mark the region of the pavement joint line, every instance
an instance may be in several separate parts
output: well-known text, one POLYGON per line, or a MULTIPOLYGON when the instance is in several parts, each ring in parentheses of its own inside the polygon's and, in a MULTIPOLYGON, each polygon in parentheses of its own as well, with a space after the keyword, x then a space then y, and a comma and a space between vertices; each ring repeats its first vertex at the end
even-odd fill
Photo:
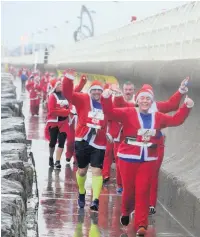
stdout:
POLYGON ((172 214, 158 199, 158 202, 164 210, 168 213, 170 217, 174 219, 177 223, 177 224, 181 226, 181 228, 183 228, 185 232, 186 232, 190 235, 188 236, 183 236, 186 237, 197 237, 194 235, 186 228, 173 216, 175 215, 172 215, 172 214))

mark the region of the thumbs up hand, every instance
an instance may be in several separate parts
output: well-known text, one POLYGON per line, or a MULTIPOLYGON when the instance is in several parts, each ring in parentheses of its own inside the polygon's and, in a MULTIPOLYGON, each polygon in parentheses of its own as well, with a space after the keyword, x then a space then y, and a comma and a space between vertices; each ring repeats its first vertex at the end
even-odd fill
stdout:
POLYGON ((188 85, 190 78, 188 77, 184 79, 181 83, 179 88, 179 92, 182 94, 186 94, 188 91, 188 85))
POLYGON ((190 98, 188 96, 187 94, 185 99, 184 102, 188 108, 192 108, 194 105, 194 101, 190 98))
POLYGON ((108 98, 112 95, 112 91, 109 89, 105 89, 102 94, 102 95, 104 98, 108 98))

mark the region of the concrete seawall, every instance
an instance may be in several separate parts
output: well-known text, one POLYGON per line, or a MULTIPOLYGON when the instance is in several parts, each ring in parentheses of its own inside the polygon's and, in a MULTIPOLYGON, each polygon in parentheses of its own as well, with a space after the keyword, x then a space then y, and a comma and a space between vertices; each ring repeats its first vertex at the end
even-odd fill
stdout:
MULTIPOLYGON (((199 159, 200 149, 200 70, 200 59, 196 59, 192 60, 157 61, 118 62, 78 63, 57 65, 57 69, 73 68, 78 71, 83 72, 99 74, 112 75, 117 77, 120 83, 122 83, 127 80, 133 81, 138 89, 143 83, 148 83, 153 86, 157 100, 165 100, 177 90, 182 79, 190 75, 191 81, 189 88, 189 96, 195 100, 195 106, 186 122, 182 126, 175 128, 169 128, 165 131, 167 136, 165 157, 160 175, 159 199, 178 221, 197 237, 200 236, 200 227, 199 223, 200 217, 200 181, 199 177, 200 171, 199 159)), ((47 65, 46 69, 55 71, 56 67, 52 65, 47 65)))
POLYGON ((13 83, 11 74, 1 74, 1 136, 1 210, 1 237, 34 237, 38 236, 37 227, 37 209, 38 203, 37 190, 36 175, 33 156, 29 153, 30 143, 26 138, 26 134, 23 114, 22 113, 23 102, 16 100, 16 89, 13 83))

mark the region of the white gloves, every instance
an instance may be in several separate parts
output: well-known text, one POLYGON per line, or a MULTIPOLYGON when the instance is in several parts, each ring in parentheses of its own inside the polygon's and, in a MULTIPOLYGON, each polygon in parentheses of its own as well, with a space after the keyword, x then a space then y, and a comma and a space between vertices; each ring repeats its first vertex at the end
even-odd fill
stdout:
POLYGON ((115 97, 119 97, 123 95, 122 91, 120 90, 119 85, 113 84, 110 86, 110 90, 111 89, 113 94, 115 97))
POLYGON ((194 106, 194 102, 191 98, 190 99, 187 95, 184 101, 184 102, 188 108, 192 108, 194 106))
POLYGON ((188 77, 182 81, 180 87, 179 88, 179 92, 182 94, 186 94, 188 91, 188 87, 187 86, 189 81, 189 77, 188 77))
POLYGON ((108 98, 112 95, 112 91, 109 89, 105 89, 102 94, 102 95, 104 98, 108 98))
POLYGON ((76 114, 77 113, 76 110, 75 106, 73 104, 72 107, 70 111, 72 114, 76 114))
POLYGON ((113 137, 108 133, 106 133, 106 137, 108 142, 111 143, 115 142, 114 141, 113 137))

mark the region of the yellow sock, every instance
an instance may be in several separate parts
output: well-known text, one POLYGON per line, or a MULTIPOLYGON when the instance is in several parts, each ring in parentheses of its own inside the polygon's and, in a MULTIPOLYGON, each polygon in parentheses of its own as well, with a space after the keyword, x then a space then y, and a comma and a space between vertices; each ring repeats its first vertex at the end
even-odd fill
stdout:
POLYGON ((92 223, 90 229, 89 233, 89 237, 100 237, 100 232, 97 225, 93 224, 92 223))
POLYGON ((75 230, 74 237, 81 237, 82 235, 82 223, 78 223, 75 230))
POLYGON ((85 194, 85 187, 86 175, 83 177, 78 174, 78 170, 76 173, 76 176, 77 182, 79 189, 79 193, 81 194, 85 194))
POLYGON ((99 199, 100 194, 101 192, 103 181, 103 177, 101 176, 92 176, 92 182, 93 196, 93 200, 95 199, 99 199))

